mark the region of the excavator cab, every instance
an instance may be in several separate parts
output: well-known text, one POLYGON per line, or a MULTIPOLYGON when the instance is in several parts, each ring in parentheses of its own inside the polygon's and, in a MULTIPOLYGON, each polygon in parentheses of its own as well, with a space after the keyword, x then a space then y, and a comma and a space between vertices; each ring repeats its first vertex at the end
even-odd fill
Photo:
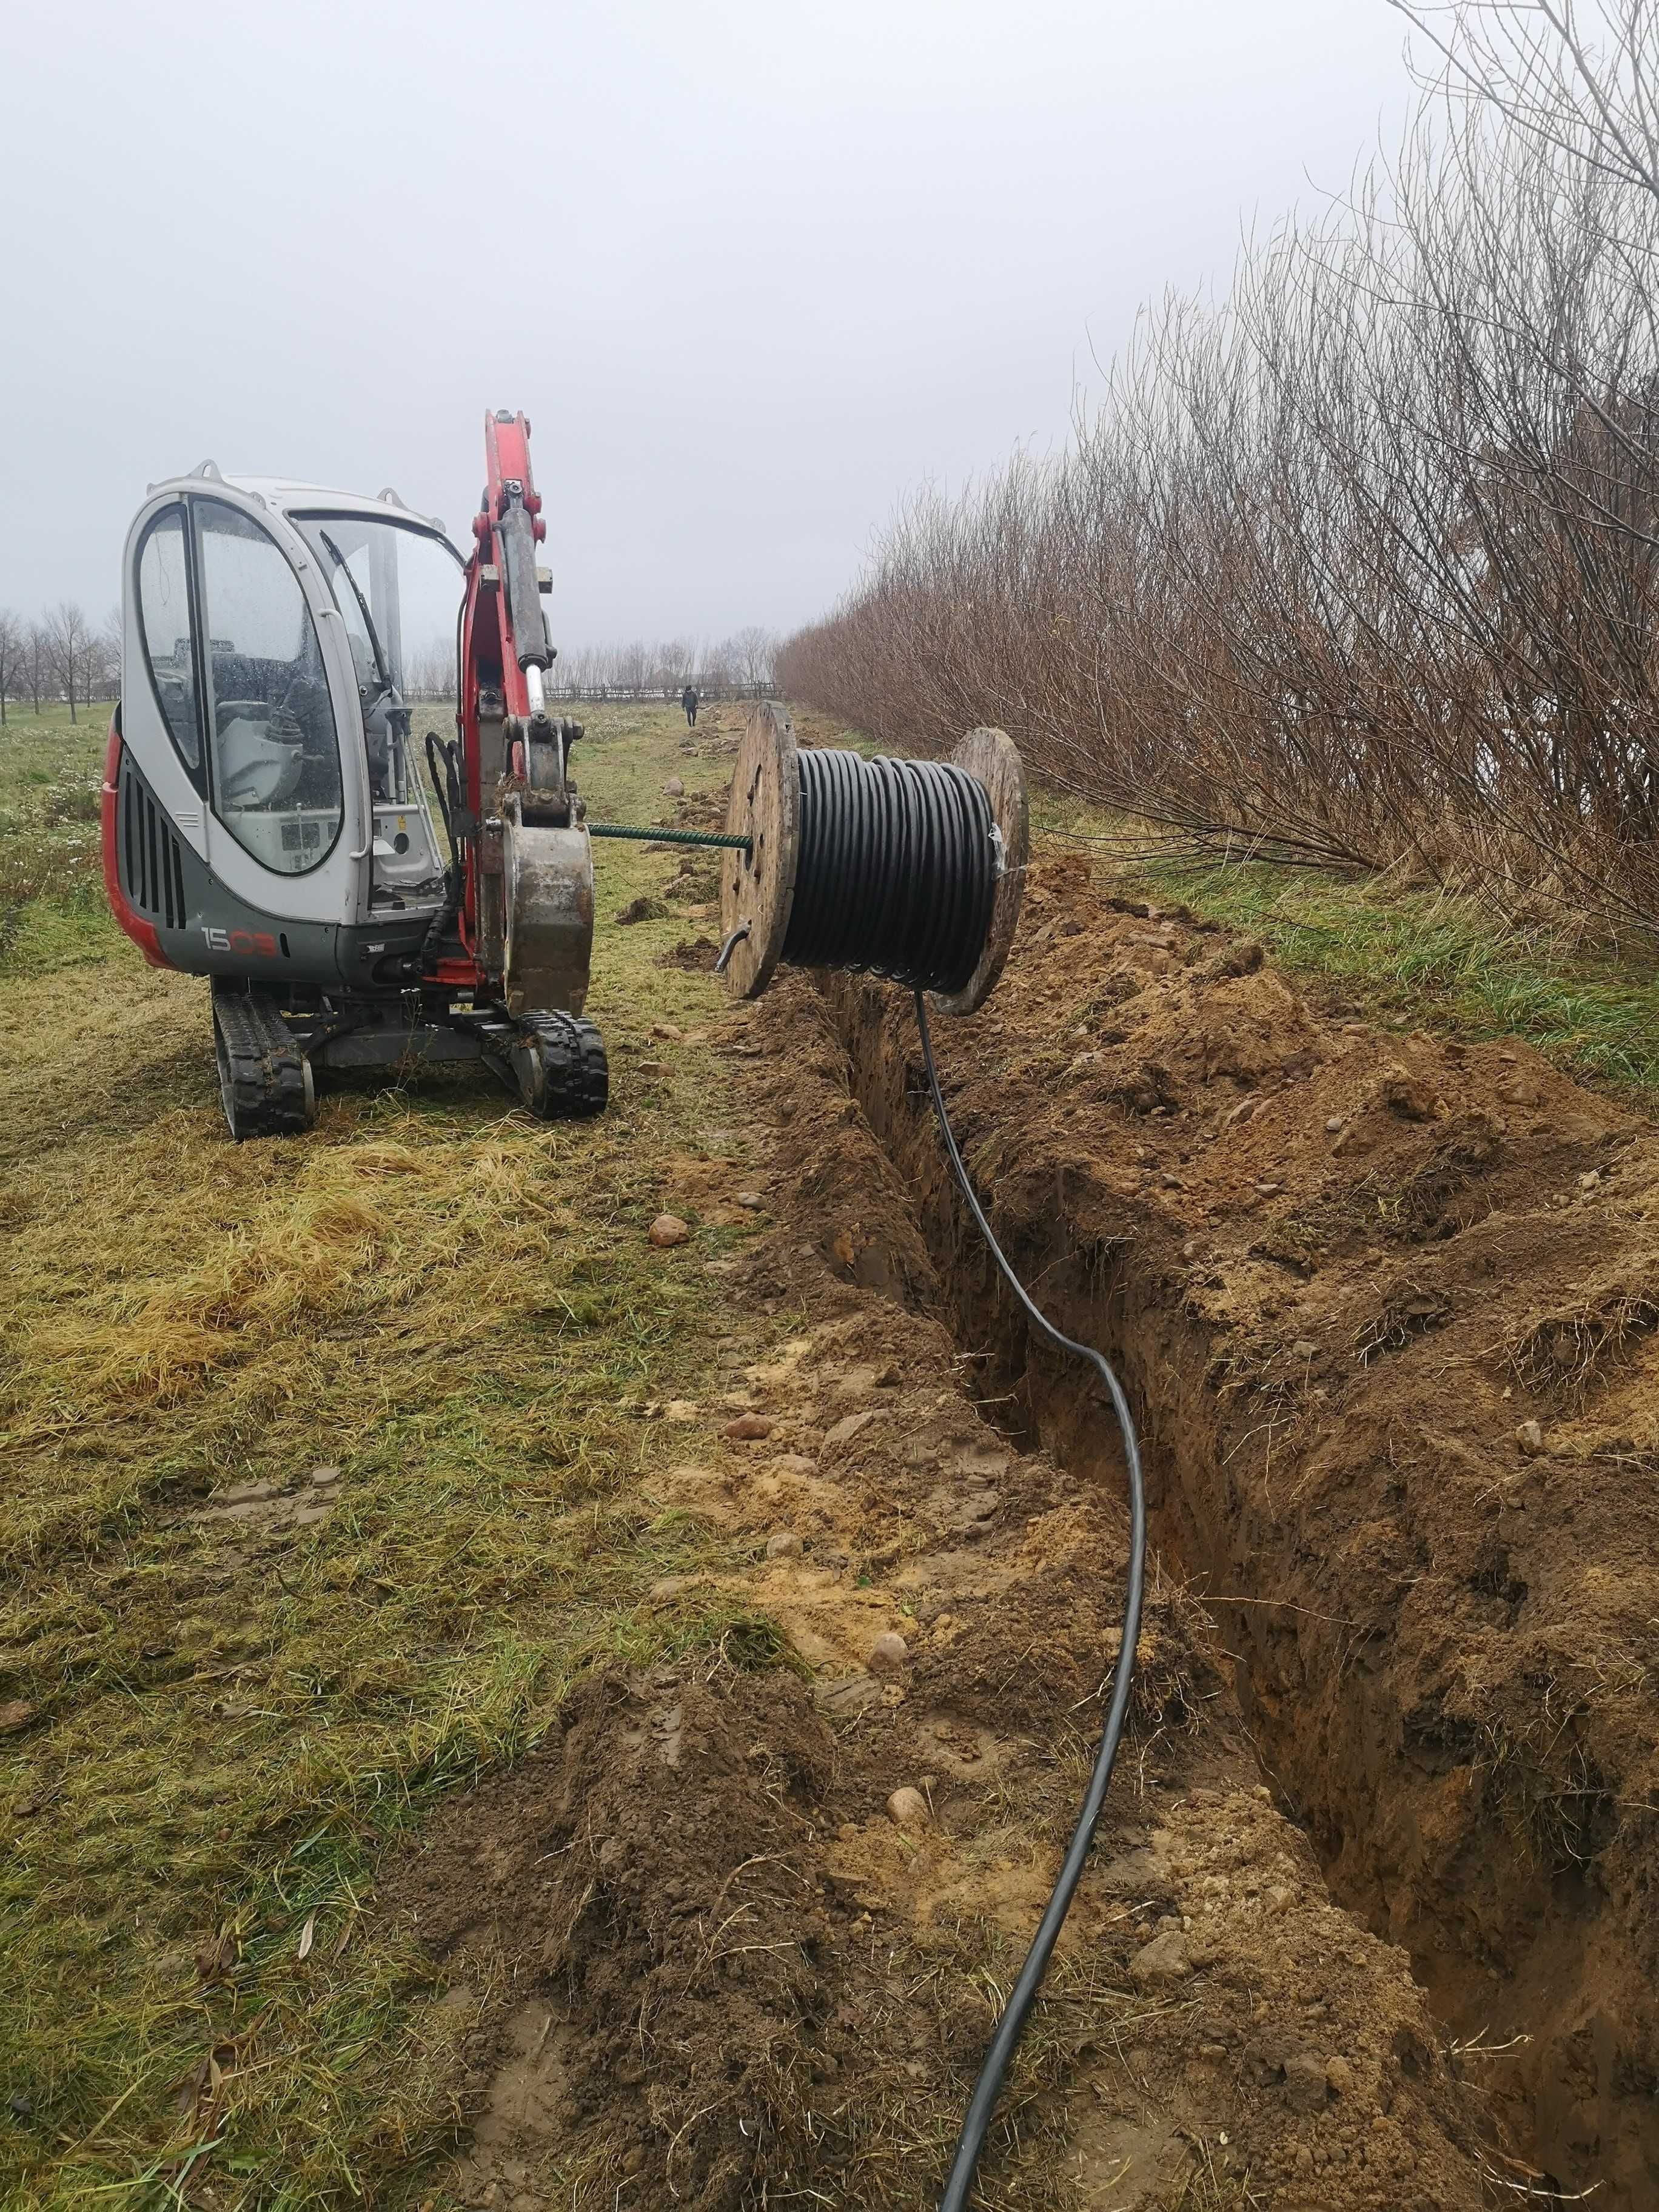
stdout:
POLYGON ((453 727, 456 635, 465 574, 459 556, 438 527, 406 513, 389 494, 374 501, 269 480, 230 481, 207 463, 190 478, 155 489, 129 542, 125 605, 121 763, 112 896, 156 936, 145 948, 173 966, 221 974, 246 971, 246 945, 276 942, 284 981, 360 982, 357 931, 393 915, 428 921, 446 900, 447 866, 412 739, 410 696, 419 692, 453 727), (150 851, 150 816, 167 823, 150 851), (274 915, 295 926, 285 932, 259 926, 274 915))

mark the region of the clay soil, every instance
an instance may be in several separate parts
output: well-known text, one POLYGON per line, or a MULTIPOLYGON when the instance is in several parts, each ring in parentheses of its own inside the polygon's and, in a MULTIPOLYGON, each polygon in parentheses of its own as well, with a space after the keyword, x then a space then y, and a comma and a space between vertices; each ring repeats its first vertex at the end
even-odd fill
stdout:
MULTIPOLYGON (((963 2103, 1068 1834, 1117 1659, 1127 1516, 1099 1409, 1027 1356, 958 1231, 916 1115, 903 1000, 789 978, 713 1030, 744 1160, 690 1152, 668 1163, 661 1204, 707 1226, 763 1217, 769 1233, 712 1267, 734 1310, 773 1327, 766 1356, 736 1327, 700 1404, 653 1409, 666 1423, 720 1410, 720 1440, 645 1478, 653 1510, 698 1517, 750 1562, 734 1575, 664 1579, 650 1601, 668 1609, 720 1583, 745 1625, 712 1653, 588 1676, 532 1754, 450 1802, 386 1878, 378 1911, 426 1944, 465 2022, 453 2095, 469 2132, 445 2191, 481 2207, 926 2206, 935 2203, 963 2103)), ((1280 2212, 1476 2207, 1531 2172, 1492 2100, 1494 2064, 1454 2049, 1372 1887, 1336 1901, 1340 1859, 1278 1764, 1262 1765, 1262 1691, 1235 1656, 1258 1632, 1194 1602, 1170 1474, 1180 1437, 1245 1408, 1243 1371, 1200 1352, 1178 1431, 1175 1368, 1194 1330, 1174 1210, 1169 1291, 1145 1301, 1166 1334, 1129 1359, 1151 1429, 1164 1528, 1141 1642, 1132 1726, 1099 1841, 982 2171, 984 2207, 1275 2207, 1280 2212)), ((1057 1094, 1054 993, 1079 1027, 1077 945, 1059 949, 1046 917, 1090 909, 1086 880, 1061 871, 1032 902, 1032 927, 997 1012, 947 1040, 964 1131, 1044 1298, 1122 1340, 1127 1248, 1166 1203, 1133 1150, 1186 1142, 1173 1096, 1152 1140, 1104 1070, 1057 1094), (1100 1201, 1085 1237, 1071 1210, 1086 1189, 1100 1201)), ((1090 910, 1103 973, 1128 963, 1127 935, 1147 936, 1146 972, 1094 1031, 1203 998, 1154 928, 1090 910)), ((1297 1680, 1277 1692, 1329 1758, 1339 1720, 1297 1680)), ((1291 1034, 1320 1032, 1280 988, 1255 975, 1291 1034)), ((1227 1102, 1272 1088, 1266 1063, 1225 1080, 1227 1102)), ((1394 1510, 1385 1461, 1363 1528, 1394 1510)), ((1313 1655, 1268 1625, 1263 1650, 1313 1655)), ((1347 1644, 1331 1672, 1364 1681, 1347 1644)), ((1419 1771, 1395 1747, 1401 1793, 1419 1771)))
MULTIPOLYGON (((1309 1004, 1243 939, 1105 896, 1080 861, 1036 870, 1014 963, 975 1024, 934 1024, 953 1118, 1001 1236, 1061 1327, 1118 1356, 1146 1427, 1159 1556, 1218 1623, 1217 1654, 1281 1808, 1311 1843, 1333 1896, 1376 1935, 1403 1948, 1433 2007, 1546 2195, 1591 2188, 1607 2207, 1659 2202, 1654 1663, 1659 1647, 1654 1322, 1659 1319, 1659 1144, 1650 1125, 1576 1087, 1523 1046, 1376 1034, 1340 1003, 1309 1004)), ((1011 1319, 937 1159, 909 1008, 892 994, 847 983, 826 1000, 855 1097, 903 1178, 991 1410, 1105 1501, 1116 1463, 1102 1407, 1011 1319)))

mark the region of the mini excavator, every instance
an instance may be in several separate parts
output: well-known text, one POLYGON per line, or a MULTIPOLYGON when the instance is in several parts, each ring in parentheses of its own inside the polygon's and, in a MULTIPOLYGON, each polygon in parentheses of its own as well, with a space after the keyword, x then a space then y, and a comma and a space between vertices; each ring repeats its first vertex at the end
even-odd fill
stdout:
POLYGON ((152 964, 209 976, 223 1116, 234 1139, 299 1133, 314 1118, 313 1070, 481 1059, 539 1116, 592 1116, 607 1103, 607 1063, 599 1030, 583 1018, 595 914, 591 844, 569 759, 581 725, 548 711, 544 677, 555 656, 542 606, 551 578, 536 556, 547 531, 531 474, 527 419, 501 411, 485 416, 486 483, 465 562, 436 521, 411 514, 389 489, 373 499, 289 481, 225 477, 213 463, 150 489, 125 548, 121 695, 111 726, 102 792, 102 865, 113 915, 152 964), (456 734, 414 747, 410 694, 453 691, 456 734))

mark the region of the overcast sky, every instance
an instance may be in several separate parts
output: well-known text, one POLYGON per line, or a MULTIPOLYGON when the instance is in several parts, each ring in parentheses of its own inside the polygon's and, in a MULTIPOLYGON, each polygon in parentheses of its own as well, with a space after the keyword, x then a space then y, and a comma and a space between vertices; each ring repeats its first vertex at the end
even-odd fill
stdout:
POLYGON ((71 596, 100 616, 118 598, 120 543, 146 483, 213 457, 228 473, 295 475, 370 493, 389 483, 465 544, 481 480, 485 407, 524 407, 553 541, 555 635, 566 642, 796 625, 842 588, 898 495, 926 477, 955 487, 1024 442, 1062 443, 1076 386, 1125 341, 1148 295, 1224 280, 1243 223, 1335 186, 1406 106, 1401 21, 1381 0, 499 0, 82 2, 13 9, 0 43, 0 603, 27 613, 71 596))

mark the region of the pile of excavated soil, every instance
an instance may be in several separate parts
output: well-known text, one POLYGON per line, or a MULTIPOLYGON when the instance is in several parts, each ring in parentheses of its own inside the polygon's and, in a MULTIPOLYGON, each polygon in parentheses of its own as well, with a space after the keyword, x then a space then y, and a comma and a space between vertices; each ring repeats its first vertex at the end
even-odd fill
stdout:
MULTIPOLYGON (((1659 2202, 1659 1913, 1656 1905, 1659 1624, 1659 1133, 1511 1042, 1473 1045, 1376 1030, 1293 992, 1248 940, 1102 896, 1081 860, 1035 868, 1012 962, 982 1016, 933 1026, 953 1120, 1001 1237, 1060 1326, 1117 1354, 1147 1430, 1157 1540, 1220 1624, 1229 1674, 1283 1808, 1306 1828, 1337 1899, 1410 1958, 1547 2190, 1590 2187, 1609 2209, 1659 2202)), ((1026 1341, 944 1176, 927 1112, 912 1011, 891 991, 837 982, 827 998, 854 1090, 910 1193, 985 1395, 1073 1473, 1113 1495, 1115 1459, 1101 1408, 1077 1374, 1026 1341)))
MULTIPOLYGON (((451 1802, 386 1881, 382 1906, 416 1929, 447 1970, 445 2003, 465 2008, 456 2109, 471 2130, 450 2184, 466 2203, 526 2212, 591 2207, 926 2206, 935 2203, 963 2102, 1069 1833, 1117 1660, 1127 1523, 1119 1489, 1024 1445, 975 1400, 998 1395, 945 1325, 951 1306, 901 1178, 848 1092, 847 1060, 811 989, 793 981, 724 1025, 730 1092, 710 1107, 748 1133, 741 1165, 716 1146, 671 1163, 661 1203, 705 1224, 769 1218, 758 1247, 705 1262, 738 1322, 702 1398, 660 1409, 664 1430, 717 1411, 719 1445, 652 1453, 645 1502, 747 1540, 752 1567, 727 1583, 736 1625, 724 1644, 643 1672, 617 1662, 582 1682, 534 1754, 451 1802)), ((1266 1786, 1207 1621, 1165 1571, 1153 1571, 1130 1729, 1096 1850, 985 2160, 987 2208, 1275 2207, 1281 2212, 1474 2212, 1498 2148, 1482 2092, 1447 2053, 1405 1953, 1334 1904, 1309 1841, 1266 1786)), ((690 1586, 674 1577, 651 1593, 672 1612, 690 1586)))

